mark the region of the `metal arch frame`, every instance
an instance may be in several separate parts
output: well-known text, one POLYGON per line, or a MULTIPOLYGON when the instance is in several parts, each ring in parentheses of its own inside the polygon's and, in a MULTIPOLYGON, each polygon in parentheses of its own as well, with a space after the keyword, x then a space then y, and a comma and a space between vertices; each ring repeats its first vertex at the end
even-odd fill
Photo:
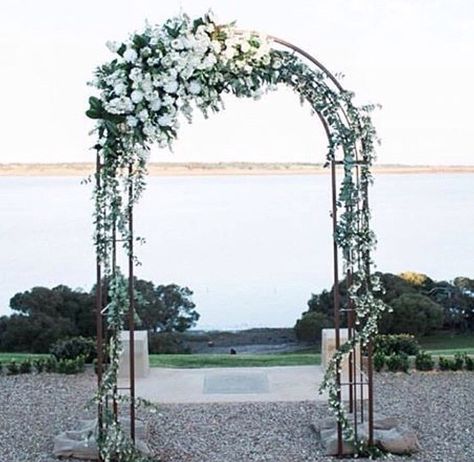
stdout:
MULTIPOLYGON (((341 382, 341 373, 337 371, 338 396, 338 402, 343 404, 343 398, 340 390, 343 386, 348 387, 349 395, 349 411, 353 416, 354 429, 357 438, 357 428, 359 423, 364 423, 364 386, 367 386, 368 415, 366 419, 368 423, 368 444, 373 445, 373 388, 372 345, 370 341, 368 350, 366 378, 362 371, 363 362, 362 351, 362 345, 359 345, 360 351, 360 357, 356 358, 356 348, 354 347, 349 354, 348 361, 349 376, 346 382, 341 382), (357 361, 360 365, 359 377, 357 373, 357 361), (357 397, 357 389, 360 385, 360 398, 357 397)), ((330 160, 331 176, 331 187, 333 243, 333 277, 334 285, 333 289, 335 336, 336 350, 340 348, 341 342, 340 328, 341 322, 341 312, 347 312, 348 334, 349 340, 354 335, 356 314, 354 305, 349 301, 346 308, 341 308, 341 297, 339 285, 339 253, 335 235, 337 224, 337 165, 344 162, 334 158, 330 160)), ((133 201, 130 200, 128 210, 128 244, 129 248, 128 257, 129 283, 128 287, 129 305, 128 319, 129 325, 129 370, 130 380, 128 389, 130 394, 130 432, 133 443, 135 440, 135 369, 134 346, 134 321, 135 303, 134 296, 133 221, 133 201)), ((96 262, 96 316, 97 338, 97 386, 101 387, 104 364, 104 341, 106 337, 107 328, 104 316, 104 308, 107 304, 106 295, 107 290, 102 278, 102 264, 98 256, 96 262)), ((300 55, 314 65, 326 75, 339 92, 343 92, 344 88, 333 74, 320 62, 310 54, 301 48, 287 41, 268 34, 271 41, 300 55)), ((112 271, 115 272, 117 248, 116 226, 114 222, 112 230, 112 271)), ((366 163, 366 159, 359 159, 356 146, 355 167, 356 183, 360 183, 360 164, 366 163)), ((341 423, 338 423, 337 429, 338 439, 338 457, 343 456, 343 439, 341 423)), ((96 156, 96 188, 101 189, 100 173, 102 167, 100 155, 96 156)), ((316 110, 317 115, 323 126, 327 139, 331 141, 331 133, 328 125, 323 115, 316 110)), ((99 403, 98 408, 98 418, 99 436, 103 434, 102 407, 99 403)), ((368 209, 368 192, 366 187, 363 192, 362 209, 368 209)), ((113 417, 118 420, 118 402, 112 402, 113 417)), ((351 271, 347 270, 346 279, 347 286, 351 285, 352 277, 351 271)), ((346 122, 350 124, 349 118, 341 105, 340 110, 346 122)), ((129 164, 129 174, 133 174, 133 166, 129 164)), ((132 198, 132 190, 130 185, 129 197, 132 198)))

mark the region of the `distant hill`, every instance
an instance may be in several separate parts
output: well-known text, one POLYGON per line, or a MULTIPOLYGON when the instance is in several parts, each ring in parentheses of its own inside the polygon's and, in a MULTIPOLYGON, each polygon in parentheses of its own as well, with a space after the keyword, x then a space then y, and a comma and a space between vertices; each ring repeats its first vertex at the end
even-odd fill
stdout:
MULTIPOLYGON (((302 163, 257 163, 234 162, 230 163, 149 163, 149 173, 153 176, 172 176, 211 175, 215 176, 224 175, 287 175, 310 174, 326 174, 330 169, 324 168, 322 164, 302 163)), ((5 163, 0 165, 0 176, 80 176, 85 177, 93 173, 95 168, 95 163, 53 163, 47 164, 37 163, 33 164, 5 163)), ((401 174, 426 173, 474 173, 474 166, 421 166, 399 165, 377 165, 373 167, 374 173, 401 174)))

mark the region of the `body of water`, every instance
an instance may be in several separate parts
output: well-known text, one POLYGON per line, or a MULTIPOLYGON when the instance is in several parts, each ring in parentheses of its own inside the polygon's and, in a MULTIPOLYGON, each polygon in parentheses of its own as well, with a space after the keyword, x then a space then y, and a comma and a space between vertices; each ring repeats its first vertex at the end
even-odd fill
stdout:
MULTIPOLYGON (((161 283, 175 283, 188 286, 194 291, 194 300, 201 317, 198 328, 232 329, 259 326, 291 326, 304 310, 311 294, 331 286, 332 270, 330 204, 330 180, 328 175, 294 176, 149 177, 147 190, 136 212, 136 231, 148 241, 137 250, 143 264, 136 271, 138 277, 161 283)), ((95 278, 95 259, 91 239, 92 233, 90 187, 81 185, 79 178, 41 177, 2 177, 0 183, 0 314, 9 313, 8 302, 15 293, 40 285, 52 287, 61 283, 90 290, 95 278)), ((474 174, 412 174, 408 175, 378 174, 371 195, 373 225, 379 239, 375 259, 379 270, 396 273, 407 270, 424 272, 436 279, 451 279, 460 275, 474 277, 474 174)))

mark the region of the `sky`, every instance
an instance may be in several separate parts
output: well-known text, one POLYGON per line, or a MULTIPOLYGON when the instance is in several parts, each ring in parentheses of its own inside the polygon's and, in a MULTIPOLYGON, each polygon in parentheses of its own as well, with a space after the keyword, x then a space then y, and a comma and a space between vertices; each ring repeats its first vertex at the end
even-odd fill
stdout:
MULTIPOLYGON (((1 126, 0 163, 21 162, 74 162, 93 161, 94 154, 90 147, 95 141, 88 134, 93 124, 84 115, 92 88, 85 84, 92 79, 94 68, 112 57, 105 45, 106 40, 124 40, 131 33, 144 27, 145 21, 160 23, 182 11, 192 16, 201 15, 211 8, 222 23, 236 20, 239 28, 256 30, 278 36, 299 46, 312 54, 332 71, 344 73, 343 86, 356 93, 357 104, 378 103, 383 107, 374 114, 374 121, 382 143, 378 150, 378 163, 391 164, 474 165, 474 139, 472 131, 472 108, 474 104, 474 2, 470 0, 237 0, 162 0, 158 1, 134 0, 0 0, 0 87, 2 91, 0 121, 1 126)), ((152 160, 171 162, 217 162, 240 161, 269 162, 323 162, 325 154, 326 141, 319 123, 289 90, 281 89, 255 101, 226 98, 226 110, 206 120, 198 116, 192 125, 183 124, 173 151, 153 149, 152 160)))

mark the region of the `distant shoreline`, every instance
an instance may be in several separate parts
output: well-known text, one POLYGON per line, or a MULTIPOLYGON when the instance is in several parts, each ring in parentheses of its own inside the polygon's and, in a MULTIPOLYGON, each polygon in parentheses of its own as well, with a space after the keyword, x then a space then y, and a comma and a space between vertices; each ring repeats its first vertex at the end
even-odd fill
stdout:
MULTIPOLYGON (((330 171, 321 164, 289 163, 243 163, 149 163, 149 175, 154 176, 219 176, 266 175, 303 175, 326 174, 330 171)), ((0 176, 41 176, 86 177, 94 172, 95 164, 91 163, 65 163, 33 164, 5 163, 0 165, 0 176)), ((429 174, 474 173, 474 166, 422 166, 400 165, 377 165, 373 167, 373 173, 394 174, 429 174)))

